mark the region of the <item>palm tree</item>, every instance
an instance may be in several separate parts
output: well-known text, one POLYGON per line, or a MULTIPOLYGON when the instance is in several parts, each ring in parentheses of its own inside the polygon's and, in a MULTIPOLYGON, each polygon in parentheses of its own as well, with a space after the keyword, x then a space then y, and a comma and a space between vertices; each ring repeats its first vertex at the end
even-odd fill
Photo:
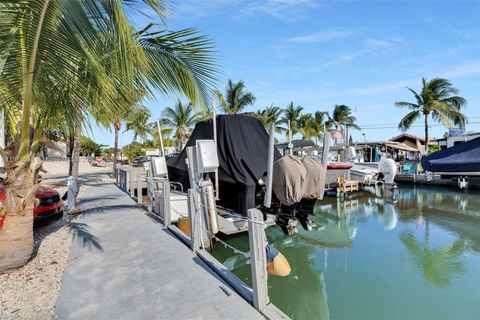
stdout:
POLYGON ((283 110, 279 107, 273 105, 273 102, 271 105, 264 110, 265 121, 265 125, 268 130, 273 124, 274 128, 275 133, 281 133, 285 131, 286 129, 282 125, 282 118, 283 110))
POLYGON ((131 131, 134 133, 133 141, 136 141, 138 137, 142 143, 146 141, 147 137, 150 132, 150 130, 148 126, 148 122, 151 116, 150 110, 146 107, 141 105, 137 105, 132 109, 130 113, 126 118, 125 124, 125 128, 124 132, 131 131))
POLYGON ((184 144, 192 129, 192 128, 199 119, 199 115, 194 111, 193 106, 191 102, 185 105, 179 100, 174 107, 167 107, 162 114, 162 124, 168 128, 174 130, 173 136, 176 141, 177 145, 180 149, 184 144))
POLYGON ((329 126, 334 126, 337 131, 340 130, 342 133, 345 142, 347 143, 348 139, 348 128, 353 128, 359 130, 361 130, 359 126, 356 123, 356 118, 350 114, 352 114, 352 109, 345 105, 335 105, 332 115, 327 122, 329 126), (344 133, 344 128, 347 130, 344 133))
POLYGON ((218 100, 220 106, 226 114, 237 114, 241 112, 246 106, 251 105, 255 102, 256 98, 252 93, 245 90, 245 85, 243 81, 241 81, 234 83, 229 79, 227 84, 226 91, 224 96, 218 90, 214 92, 218 100))
POLYGON ((402 118, 398 126, 400 130, 405 131, 409 129, 414 122, 422 115, 424 116, 425 136, 425 151, 428 152, 428 122, 430 114, 433 120, 447 126, 455 125, 464 128, 466 122, 466 118, 459 110, 467 103, 465 98, 455 95, 459 92, 457 88, 453 87, 449 80, 438 78, 434 78, 428 81, 426 78, 422 78, 422 91, 418 93, 412 89, 407 87, 408 90, 414 95, 416 102, 411 102, 399 101, 395 102, 395 106, 400 107, 406 107, 411 110, 407 115, 402 118))
MULTIPOLYGON (((3 151, 6 161, 7 177, 5 184, 7 197, 0 213, 3 217, 8 213, 0 233, 0 270, 22 265, 30 258, 33 246, 32 223, 35 190, 38 186, 38 174, 42 167, 37 155, 44 130, 59 117, 64 117, 76 137, 80 137, 82 124, 89 125, 89 118, 104 123, 113 121, 116 117, 138 101, 138 92, 151 95, 151 86, 165 93, 183 92, 193 102, 204 105, 216 76, 216 65, 210 56, 211 42, 194 30, 147 32, 151 25, 137 33, 129 23, 122 6, 125 1, 117 0, 104 1, 96 0, 73 1, 63 0, 3 0, 0 4, 0 73, 3 79, 0 83, 0 103, 12 128, 9 146, 3 151)), ((164 20, 164 6, 162 1, 144 1, 164 20)), ((130 0, 128 5, 143 2, 139 0, 130 0)), ((81 148, 78 142, 74 149, 81 148)))
POLYGON ((262 122, 266 129, 268 131, 273 124, 275 133, 281 133, 286 130, 282 125, 282 118, 281 118, 283 111, 280 107, 277 107, 272 104, 264 110, 259 110, 255 112, 250 112, 245 114, 258 118, 262 122))
MULTIPOLYGON (((299 119, 303 110, 303 107, 299 106, 294 106, 293 101, 284 109, 283 114, 282 123, 288 125, 289 122, 290 126, 290 129, 292 137, 296 134, 298 133, 299 125, 299 119)), ((288 138, 288 129, 286 133, 287 135, 288 138)))
POLYGON ((302 134, 303 139, 315 139, 315 143, 317 143, 317 139, 321 139, 324 130, 328 129, 328 121, 325 121, 328 114, 327 112, 322 112, 318 111, 313 114, 305 114, 300 116, 299 121, 299 133, 302 134))
POLYGON ((298 132, 302 135, 302 139, 306 139, 308 140, 313 136, 315 135, 315 129, 313 123, 313 116, 309 113, 307 114, 303 114, 299 117, 298 122, 298 132))

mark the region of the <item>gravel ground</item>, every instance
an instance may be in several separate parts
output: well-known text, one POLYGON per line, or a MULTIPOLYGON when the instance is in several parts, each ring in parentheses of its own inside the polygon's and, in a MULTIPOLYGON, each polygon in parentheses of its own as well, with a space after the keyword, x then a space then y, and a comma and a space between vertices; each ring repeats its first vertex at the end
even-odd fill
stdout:
POLYGON ((38 228, 34 231, 36 255, 28 264, 5 274, 0 275, 0 319, 51 319, 55 317, 54 308, 57 298, 63 273, 66 263, 71 242, 71 237, 63 219, 38 228))
MULTIPOLYGON (((0 319, 55 319, 55 304, 57 300, 63 274, 66 265, 72 238, 69 226, 69 216, 65 217, 34 229, 34 254, 31 260, 24 266, 0 275, 0 319)), ((105 168, 92 167, 83 161, 80 165, 80 175, 86 174, 88 178, 83 178, 79 196, 80 198, 88 185, 103 182, 112 181, 105 175, 100 173, 105 172, 105 168)), ((62 196, 66 189, 66 179, 49 179, 47 173, 41 185, 54 187, 62 196)), ((44 163, 45 168, 51 173, 58 175, 68 173, 68 163, 64 162, 44 163)))

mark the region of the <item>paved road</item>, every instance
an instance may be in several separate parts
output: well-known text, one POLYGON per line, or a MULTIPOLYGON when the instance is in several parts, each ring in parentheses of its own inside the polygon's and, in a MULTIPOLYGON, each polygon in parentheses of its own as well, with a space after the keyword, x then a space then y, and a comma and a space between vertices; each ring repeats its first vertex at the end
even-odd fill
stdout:
POLYGON ((221 287, 229 287, 223 282, 197 257, 184 245, 161 226, 146 215, 144 210, 136 206, 134 201, 112 184, 107 183, 90 186, 81 199, 81 206, 88 210, 76 220, 73 230, 74 237, 56 308, 58 319, 262 319, 261 315, 243 299, 230 289, 228 296, 221 287))

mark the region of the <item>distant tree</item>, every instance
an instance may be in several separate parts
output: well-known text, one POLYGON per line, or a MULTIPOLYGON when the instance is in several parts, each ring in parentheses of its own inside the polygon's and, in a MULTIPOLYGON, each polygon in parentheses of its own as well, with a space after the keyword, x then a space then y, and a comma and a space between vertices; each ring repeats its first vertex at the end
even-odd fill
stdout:
POLYGON ((302 139, 305 139, 310 140, 312 136, 316 135, 313 117, 310 113, 306 113, 308 114, 303 114, 299 117, 298 122, 298 133, 302 134, 302 139))
POLYGON ((198 114, 193 110, 193 106, 190 102, 184 105, 179 99, 177 103, 173 108, 170 107, 166 108, 162 114, 162 127, 165 126, 165 127, 173 130, 173 139, 176 141, 177 145, 182 146, 186 141, 192 129, 196 122, 198 122, 199 118, 198 114))
POLYGON ((134 134, 133 141, 137 141, 138 137, 142 143, 147 140, 148 135, 150 132, 149 126, 148 126, 151 115, 150 110, 146 107, 141 105, 137 105, 126 115, 125 120, 125 128, 124 132, 130 131, 134 134))
POLYGON ((226 89, 225 96, 218 90, 214 91, 219 103, 220 108, 227 114, 237 114, 241 112, 246 106, 251 105, 255 102, 256 98, 251 92, 246 91, 244 82, 240 81, 236 83, 232 82, 229 78, 226 89))
POLYGON ((274 106, 272 104, 264 110, 259 110, 255 112, 245 113, 248 115, 255 117, 261 121, 265 127, 268 132, 270 129, 271 125, 274 125, 274 131, 277 133, 283 133, 286 129, 282 125, 282 116, 283 110, 279 107, 274 106))
POLYGON ((447 126, 455 125, 461 128, 465 126, 467 119, 460 111, 462 107, 466 105, 466 99, 456 95, 459 91, 457 88, 453 87, 449 80, 439 78, 435 78, 428 81, 425 77, 422 80, 422 88, 420 94, 410 88, 406 88, 414 95, 416 102, 411 102, 399 101, 395 102, 395 106, 400 107, 408 107, 411 111, 402 118, 398 126, 400 130, 404 131, 408 130, 411 126, 420 116, 424 115, 425 144, 428 145, 429 138, 428 133, 428 122, 430 114, 433 120, 447 126))
POLYGON ((95 156, 100 156, 102 153, 102 147, 106 146, 97 143, 90 138, 88 137, 82 136, 81 143, 81 149, 82 153, 86 156, 91 156, 92 154, 95 156))
POLYGON ((127 157, 130 164, 132 163, 134 159, 138 157, 143 156, 146 154, 145 150, 142 144, 137 142, 133 142, 128 145, 127 145, 122 148, 123 154, 125 154, 127 157))
POLYGON ((107 147, 109 148, 104 148, 102 151, 102 156, 107 157, 112 157, 115 152, 115 148, 111 147, 107 147))
MULTIPOLYGON (((282 123, 287 126, 290 121, 290 128, 292 135, 292 137, 296 134, 298 133, 299 125, 299 121, 301 114, 303 110, 303 107, 299 106, 294 106, 293 101, 283 110, 283 116, 281 122, 282 123)), ((288 138, 288 128, 286 133, 288 138)))
POLYGON ((326 123, 330 126, 334 126, 337 131, 341 131, 344 137, 344 141, 347 141, 348 137, 348 128, 353 128, 358 130, 362 130, 356 123, 356 118, 350 114, 352 114, 352 109, 345 105, 335 105, 332 115, 326 123))

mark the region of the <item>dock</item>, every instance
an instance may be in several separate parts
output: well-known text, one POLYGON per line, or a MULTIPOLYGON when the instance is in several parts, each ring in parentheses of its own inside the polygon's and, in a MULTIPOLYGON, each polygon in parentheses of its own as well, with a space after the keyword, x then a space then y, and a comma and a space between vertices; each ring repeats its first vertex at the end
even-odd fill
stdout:
MULTIPOLYGON (((446 186, 459 188, 458 180, 459 176, 448 178, 442 177, 439 175, 434 175, 432 179, 428 180, 425 174, 396 174, 395 178, 395 182, 399 183, 410 184, 428 185, 439 186, 446 186)), ((480 176, 470 177, 468 179, 468 188, 480 189, 480 176)))
POLYGON ((262 315, 240 296, 196 255, 157 221, 146 214, 146 211, 125 193, 111 183, 105 183, 90 186, 82 197, 80 205, 86 211, 72 222, 73 240, 56 307, 56 311, 58 319, 263 319, 262 315))

